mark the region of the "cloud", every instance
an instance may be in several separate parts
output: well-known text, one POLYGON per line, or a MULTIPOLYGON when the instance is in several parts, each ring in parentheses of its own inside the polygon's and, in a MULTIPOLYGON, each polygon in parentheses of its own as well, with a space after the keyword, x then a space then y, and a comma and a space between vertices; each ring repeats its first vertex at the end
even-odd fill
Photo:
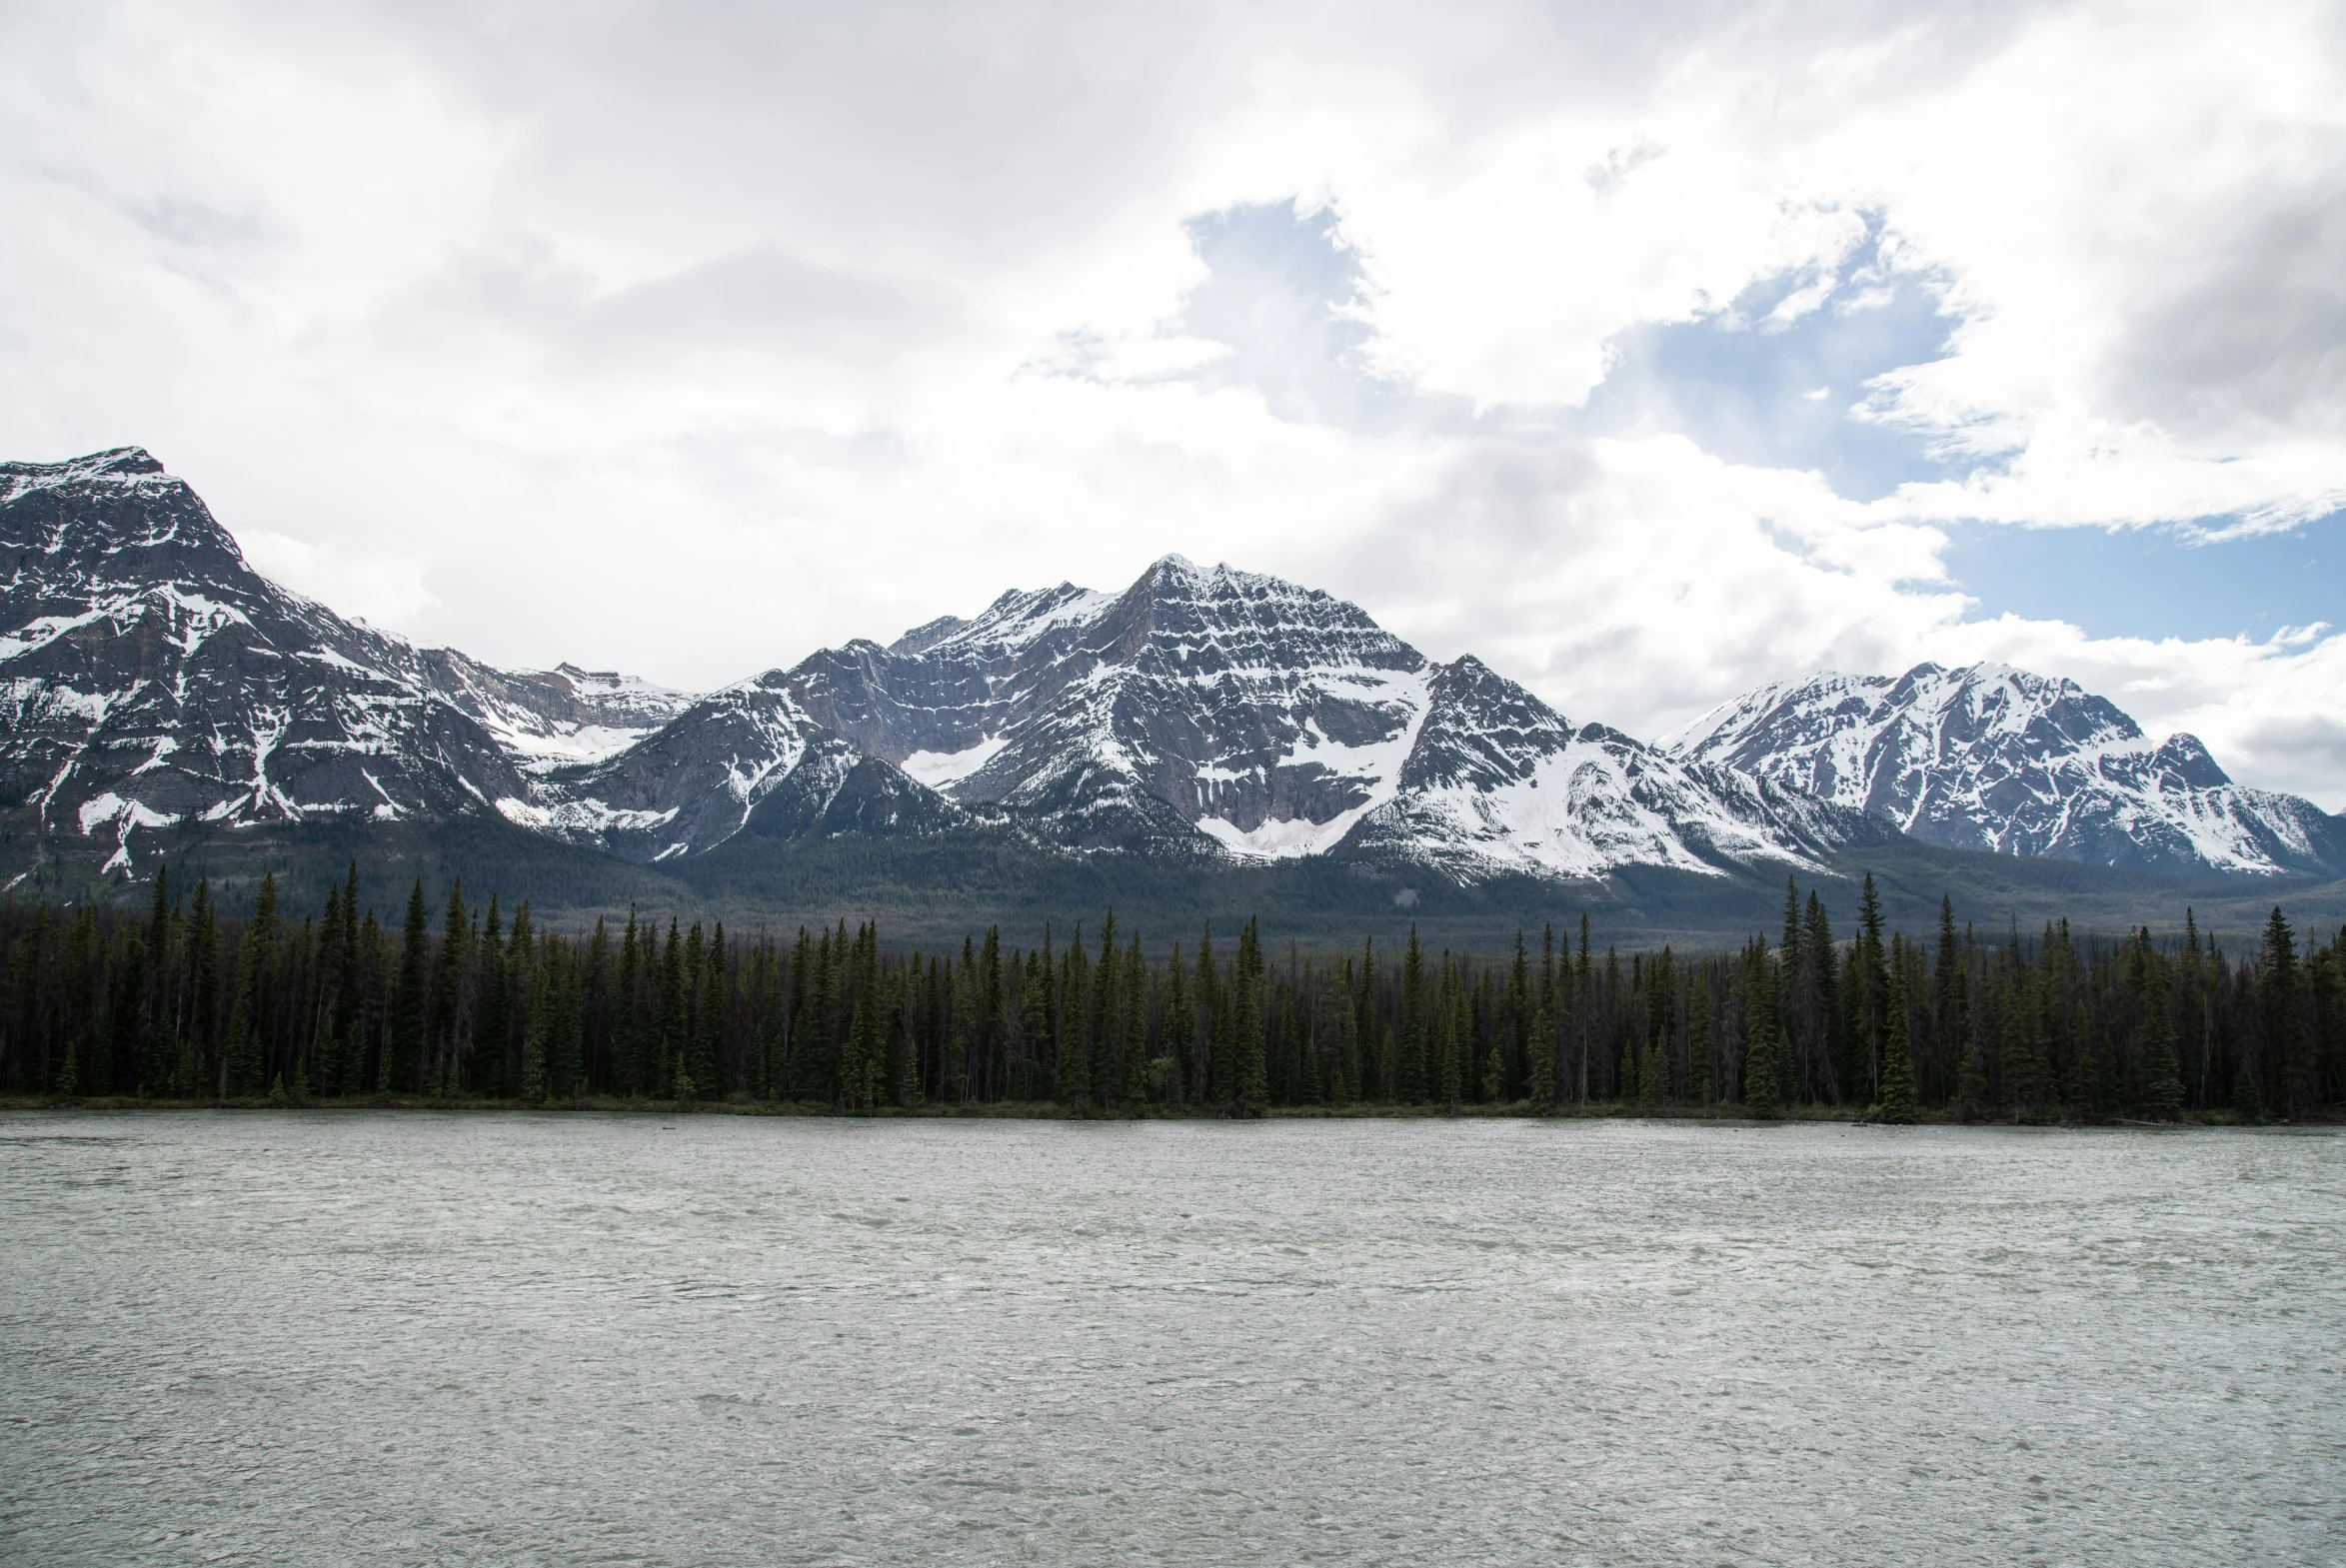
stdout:
POLYGON ((1168 549, 1286 573, 1345 594, 1438 656, 1474 650, 1582 718, 1650 734, 1762 679, 1990 656, 2078 677, 2158 726, 2197 728, 2235 774, 2346 805, 2335 739, 2346 718, 2337 639, 2092 638, 2057 599, 2027 618, 1991 615, 1947 576, 1955 527, 2308 531, 2346 504, 2339 297, 2346 88, 2335 9, 2284 3, 1785 7, 1700 0, 1636 8, 1503 3, 1430 18, 1420 8, 900 3, 840 9, 331 3, 300 9, 203 1, 13 7, 0 26, 0 448, 33 458, 139 441, 193 480, 269 571, 414 636, 524 667, 568 658, 700 687, 1062 578, 1116 587, 1168 549))
POLYGON ((2203 443, 2249 440, 2292 431, 2333 439, 2346 438, 2346 144, 2323 157, 2324 185, 2314 191, 2255 192, 2211 228, 2220 237, 2210 253, 2178 256, 2175 282, 2134 306, 2104 376, 2116 409, 2203 443))
POLYGON ((647 361, 710 353, 755 354, 861 363, 885 362, 952 331, 951 310, 872 275, 821 268, 761 243, 670 272, 604 288, 584 269, 562 264, 542 242, 502 254, 461 254, 386 311, 377 331, 389 349, 398 352, 430 340, 438 348, 485 331, 509 333, 533 343, 569 369, 632 369, 647 361))

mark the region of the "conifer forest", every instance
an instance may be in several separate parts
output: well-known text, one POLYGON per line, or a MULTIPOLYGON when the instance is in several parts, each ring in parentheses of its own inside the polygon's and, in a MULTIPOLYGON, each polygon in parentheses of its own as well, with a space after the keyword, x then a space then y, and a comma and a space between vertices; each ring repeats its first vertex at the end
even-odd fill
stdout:
POLYGON ((942 952, 890 946, 876 924, 754 933, 637 915, 581 933, 541 928, 528 902, 468 901, 460 881, 435 909, 419 879, 394 923, 360 906, 356 864, 316 914, 288 915, 265 877, 247 915, 224 914, 209 887, 158 874, 150 911, 0 904, 0 1090, 16 1095, 295 1102, 418 1097, 441 1103, 714 1102, 847 1111, 1016 1105, 1092 1114, 1250 1114, 1306 1108, 1727 1109, 1763 1116, 1839 1108, 1883 1119, 2145 1119, 2321 1117, 2346 1098, 2346 936, 2302 940, 2278 907, 2253 945, 2229 952, 2184 916, 2177 931, 2074 937, 2065 923, 1980 934, 1948 902, 1928 936, 1886 932, 1870 876, 1846 934, 1818 896, 1788 881, 1781 930, 1711 954, 1596 949, 1587 923, 1524 933, 1496 957, 1366 943, 1339 956, 1275 950, 1253 921, 1152 953, 1109 912, 1020 949, 989 928, 942 952))

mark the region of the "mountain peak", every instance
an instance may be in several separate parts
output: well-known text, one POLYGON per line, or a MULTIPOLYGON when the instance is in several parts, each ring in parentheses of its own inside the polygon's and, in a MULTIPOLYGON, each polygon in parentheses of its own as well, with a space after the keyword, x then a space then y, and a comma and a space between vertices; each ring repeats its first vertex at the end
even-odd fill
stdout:
POLYGON ((2131 716, 2071 681, 1992 661, 1954 669, 1923 663, 1894 678, 1830 675, 1773 684, 1719 707, 1659 744, 1683 762, 1713 765, 1885 818, 1917 838, 1949 847, 2124 865, 2195 867, 2266 873, 2329 862, 2319 810, 2308 802, 2236 786, 2194 737, 2174 737, 2154 746, 2131 716))

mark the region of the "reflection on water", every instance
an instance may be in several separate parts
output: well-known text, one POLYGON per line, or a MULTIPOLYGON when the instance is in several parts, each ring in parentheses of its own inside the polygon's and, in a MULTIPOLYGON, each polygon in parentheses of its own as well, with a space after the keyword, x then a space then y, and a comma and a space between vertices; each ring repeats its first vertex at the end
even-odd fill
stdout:
POLYGON ((1098 1563, 1127 1556, 1180 1562, 1899 1563, 2336 1561, 2346 1552, 2346 1138, 2330 1132, 2112 1132, 1471 1121, 1076 1124, 326 1113, 0 1115, 0 1559, 46 1563, 1098 1563))

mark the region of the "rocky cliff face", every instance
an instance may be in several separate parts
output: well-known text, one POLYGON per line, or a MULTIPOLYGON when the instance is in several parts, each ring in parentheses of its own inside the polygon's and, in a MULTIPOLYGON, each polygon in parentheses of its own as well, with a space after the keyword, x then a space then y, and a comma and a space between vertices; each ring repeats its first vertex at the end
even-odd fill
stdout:
POLYGON ((763 793, 797 777, 817 737, 834 737, 959 810, 904 813, 922 831, 968 821, 1001 822, 1059 850, 1245 860, 1344 852, 1433 867, 1466 878, 1505 872, 1591 877, 1632 862, 1707 871, 1754 858, 1796 861, 1872 829, 1857 814, 1763 789, 1730 773, 1685 768, 1617 732, 1573 729, 1535 697, 1470 659, 1437 667, 1348 604, 1276 579, 1166 558, 1117 596, 1072 587, 1005 595, 976 620, 931 622, 886 647, 867 641, 824 652, 697 706, 644 746, 593 771, 549 779, 570 800, 516 815, 632 853, 665 856, 706 848, 748 825, 763 793))
POLYGON ((141 450, 123 449, 57 465, 1 464, 0 831, 35 845, 103 849, 108 866, 136 867, 140 836, 184 824, 430 819, 493 811, 532 830, 644 862, 696 855, 734 839, 1007 831, 1045 852, 1238 861, 1334 854, 1472 879, 1505 873, 1583 879, 1635 864, 1711 873, 1764 861, 1804 865, 1895 828, 1960 848, 2250 872, 2342 866, 2346 831, 2307 802, 2235 785, 2189 736, 2153 745, 2124 714, 2070 685, 1999 668, 1918 669, 1893 682, 1829 676, 1763 689, 1659 747, 1565 717, 1470 657, 1437 666, 1345 602, 1277 579, 1166 557, 1118 595, 1073 587, 1006 594, 975 620, 939 619, 885 646, 861 640, 698 698, 605 672, 497 670, 452 649, 421 650, 289 593, 256 574, 195 494, 141 450))
POLYGON ((1662 743, 1681 761, 1710 764, 1879 816, 1922 840, 1952 847, 2160 869, 2254 872, 2346 870, 2346 829, 2309 800, 2235 784, 2195 737, 2180 735, 2153 742, 2126 713, 2070 683, 1995 664, 1952 670, 1925 663, 1894 679, 1829 675, 1771 685, 1714 711, 1662 743))
POLYGON ((0 464, 0 553, 9 575, 0 594, 0 793, 10 830, 41 842, 54 836, 111 841, 109 864, 129 865, 137 833, 189 821, 235 826, 271 821, 442 816, 531 789, 526 774, 549 750, 627 744, 659 723, 663 699, 649 692, 606 690, 591 677, 506 675, 449 651, 425 651, 341 618, 255 574, 200 498, 135 447, 54 465, 0 464))

